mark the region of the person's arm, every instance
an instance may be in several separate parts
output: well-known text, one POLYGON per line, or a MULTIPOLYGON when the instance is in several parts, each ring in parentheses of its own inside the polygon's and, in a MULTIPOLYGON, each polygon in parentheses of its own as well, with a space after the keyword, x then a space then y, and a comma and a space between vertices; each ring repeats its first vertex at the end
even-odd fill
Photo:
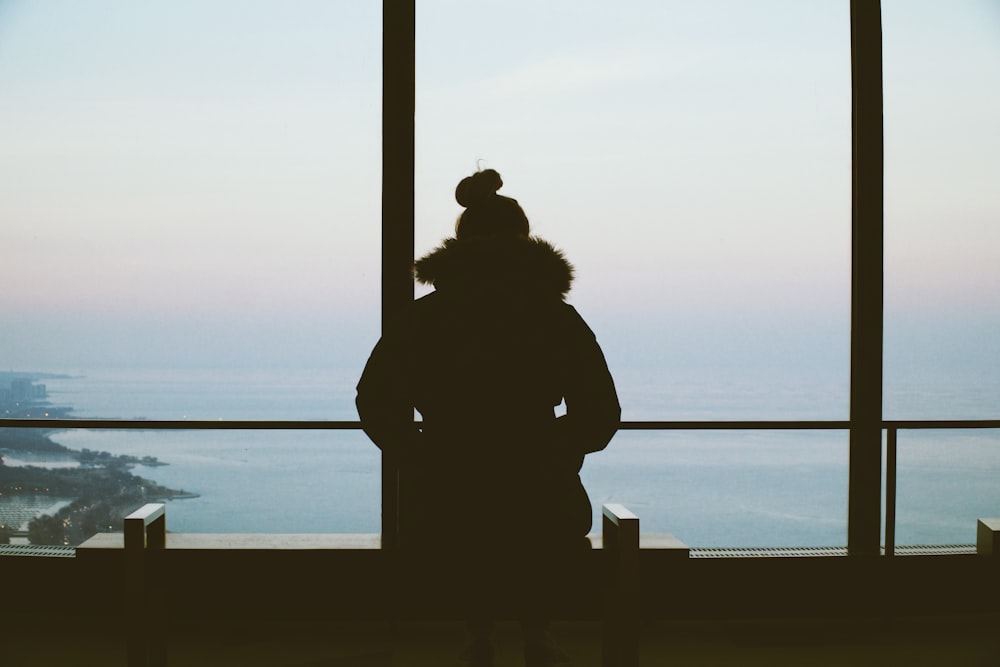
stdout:
POLYGON ((388 334, 377 343, 369 358, 357 387, 356 405, 363 430, 378 447, 398 461, 409 458, 414 452, 420 433, 413 419, 413 404, 406 372, 406 361, 403 344, 399 337, 388 334))
POLYGON ((565 355, 563 359, 565 414, 557 420, 559 439, 564 450, 581 458, 586 454, 604 449, 620 426, 621 409, 615 386, 603 353, 594 334, 574 308, 568 307, 565 355))

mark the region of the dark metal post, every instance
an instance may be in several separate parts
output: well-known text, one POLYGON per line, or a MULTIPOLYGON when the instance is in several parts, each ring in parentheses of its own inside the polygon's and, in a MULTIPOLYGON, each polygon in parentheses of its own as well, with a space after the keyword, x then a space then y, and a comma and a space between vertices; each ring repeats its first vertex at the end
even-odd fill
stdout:
MULTIPOLYGON (((411 271, 414 251, 414 122, 415 100, 415 0, 383 0, 382 183, 382 221, 381 312, 383 327, 413 299, 413 283, 411 271)), ((382 544, 386 549, 395 547, 398 540, 399 501, 399 477, 397 468, 383 456, 382 475, 382 544)))
POLYGON ((881 12, 879 0, 852 0, 850 4, 852 73, 852 248, 850 434, 848 555, 878 555, 880 547, 881 505, 881 438, 883 309, 883 153, 881 12))
POLYGON ((602 557, 604 564, 605 590, 603 632, 602 663, 603 667, 639 667, 639 631, 641 599, 639 561, 640 543, 639 518, 624 506, 617 504, 607 504, 602 507, 602 557))
POLYGON ((885 501, 885 543, 884 548, 886 556, 894 556, 895 540, 896 505, 897 477, 897 430, 894 426, 887 429, 886 452, 886 478, 885 501))
POLYGON ((124 518, 124 545, 127 628, 127 664, 131 667, 167 667, 167 654, 164 602, 162 595, 164 591, 163 573, 155 570, 153 554, 161 555, 166 546, 165 507, 162 503, 149 503, 124 518))

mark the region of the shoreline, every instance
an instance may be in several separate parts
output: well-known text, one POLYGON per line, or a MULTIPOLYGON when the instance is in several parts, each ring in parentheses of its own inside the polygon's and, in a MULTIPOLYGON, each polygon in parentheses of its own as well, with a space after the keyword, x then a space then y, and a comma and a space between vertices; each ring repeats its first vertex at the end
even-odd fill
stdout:
MULTIPOLYGON (((200 494, 182 489, 173 489, 132 473, 136 465, 151 468, 170 465, 152 456, 113 455, 106 451, 76 450, 54 441, 51 436, 73 430, 69 427, 56 429, 11 427, 0 429, 0 502, 16 503, 17 497, 44 497, 71 501, 52 514, 38 514, 28 521, 28 538, 31 544, 79 544, 98 532, 122 531, 124 517, 146 502, 181 500, 199 498, 200 494), (27 465, 8 466, 4 462, 3 453, 27 465), (75 460, 79 465, 47 467, 31 464, 62 463, 75 460)), ((45 396, 37 400, 11 400, 12 388, 0 406, 0 412, 11 418, 29 418, 39 410, 45 411, 45 416, 58 419, 72 419, 73 407, 52 405, 44 394, 45 390, 22 384, 18 389, 45 396)), ((31 373, 0 373, 0 378, 28 379, 69 378, 65 375, 31 373)), ((7 542, 22 526, 0 525, 0 543, 7 542)))

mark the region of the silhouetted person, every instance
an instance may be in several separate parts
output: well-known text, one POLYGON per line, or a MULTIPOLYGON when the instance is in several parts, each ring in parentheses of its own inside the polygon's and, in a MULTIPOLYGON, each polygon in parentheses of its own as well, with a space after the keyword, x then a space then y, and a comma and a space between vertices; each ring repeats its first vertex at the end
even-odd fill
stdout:
POLYGON ((620 408, 614 384, 595 336, 576 310, 564 301, 573 277, 573 268, 558 250, 545 241, 529 235, 529 222, 516 200, 495 194, 502 184, 498 172, 486 169, 460 181, 455 197, 465 209, 457 224, 455 236, 415 263, 416 278, 436 289, 415 302, 386 327, 367 364, 358 386, 357 406, 365 432, 400 468, 400 539, 402 548, 457 564, 451 574, 468 592, 471 641, 466 653, 470 664, 491 665, 489 638, 493 601, 501 595, 520 597, 527 665, 559 664, 559 654, 546 639, 545 595, 563 560, 590 546, 585 537, 591 528, 592 508, 579 476, 585 454, 604 449, 619 426, 620 408), (412 421, 414 407, 423 418, 420 428, 412 421), (554 409, 564 401, 566 414, 557 418, 554 409))

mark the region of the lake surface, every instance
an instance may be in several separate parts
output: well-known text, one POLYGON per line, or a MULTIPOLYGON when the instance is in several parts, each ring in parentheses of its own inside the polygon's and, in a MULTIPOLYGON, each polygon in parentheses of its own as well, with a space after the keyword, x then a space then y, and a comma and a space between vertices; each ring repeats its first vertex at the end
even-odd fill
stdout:
MULTIPOLYGON (((691 546, 841 546, 846 543, 848 436, 847 431, 621 431, 605 451, 588 457, 582 475, 595 507, 595 529, 600 526, 596 508, 607 502, 623 502, 640 516, 644 532, 671 532, 691 546)), ((360 431, 102 431, 70 430, 52 436, 67 447, 158 458, 168 466, 135 468, 136 474, 200 496, 167 503, 168 529, 187 532, 379 532, 380 454, 360 431)), ((327 370, 214 371, 146 370, 91 371, 82 377, 46 381, 51 403, 73 407, 75 416, 165 419, 211 419, 354 420, 354 386, 360 369, 327 370)), ((1000 515, 1000 431, 902 431, 899 438, 897 544, 973 544, 977 517, 1000 515)), ((847 385, 843 375, 714 377, 709 372, 655 373, 615 370, 625 420, 847 419, 847 385)), ((887 393, 886 418, 988 418, 1000 392, 997 381, 947 392, 951 407, 941 407, 942 380, 927 376, 923 392, 919 382, 909 381, 906 392, 887 393)))

